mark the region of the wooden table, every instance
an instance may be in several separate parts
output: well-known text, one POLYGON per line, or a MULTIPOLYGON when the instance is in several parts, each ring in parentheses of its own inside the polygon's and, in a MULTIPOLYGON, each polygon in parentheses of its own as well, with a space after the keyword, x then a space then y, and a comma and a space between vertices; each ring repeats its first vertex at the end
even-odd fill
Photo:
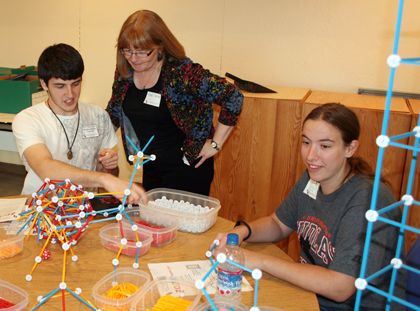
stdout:
MULTIPOLYGON (((51 244, 47 247, 51 252, 51 258, 38 265, 33 274, 33 281, 27 282, 24 277, 29 274, 34 264, 34 260, 39 254, 43 244, 38 245, 35 236, 30 236, 29 240, 25 239, 23 252, 14 257, 0 261, 0 279, 11 283, 23 289, 29 294, 30 302, 28 308, 32 308, 36 303, 38 296, 45 295, 58 287, 62 277, 63 251, 60 244, 51 244)), ((103 247, 99 235, 99 229, 111 222, 103 222, 89 225, 88 229, 84 232, 73 249, 79 259, 75 263, 67 255, 66 276, 66 282, 69 287, 79 287, 86 298, 92 302, 91 291, 96 282, 113 270, 112 259, 116 258, 116 253, 103 247)), ((209 230, 201 234, 179 232, 175 240, 170 244, 160 247, 151 247, 150 251, 139 258, 139 269, 145 271, 150 274, 147 263, 153 263, 200 260, 208 259, 205 255, 207 250, 217 233, 233 227, 234 223, 218 216, 216 224, 209 230)), ((292 310, 319 310, 318 304, 315 294, 302 289, 264 273, 263 277, 259 282, 259 305, 275 307, 285 311, 292 310)), ((271 243, 261 243, 257 244, 243 243, 245 248, 290 259, 284 252, 271 243)), ((66 310, 92 310, 71 296, 66 296, 66 310)), ((61 298, 55 298, 45 303, 39 310, 62 310, 61 298)), ((136 258, 121 254, 119 267, 131 267, 136 258)), ((244 292, 242 302, 250 308, 253 304, 253 298, 254 292, 244 292)), ((249 273, 245 271, 245 277, 255 289, 255 282, 249 273)), ((202 302, 206 301, 203 294, 202 302)))

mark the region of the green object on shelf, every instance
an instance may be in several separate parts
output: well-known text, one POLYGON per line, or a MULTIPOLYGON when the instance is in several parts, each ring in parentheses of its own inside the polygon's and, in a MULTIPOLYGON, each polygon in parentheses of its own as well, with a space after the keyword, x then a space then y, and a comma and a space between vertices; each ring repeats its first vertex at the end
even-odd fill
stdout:
POLYGON ((12 69, 12 74, 18 74, 27 73, 29 75, 37 76, 38 74, 37 68, 34 66, 24 66, 26 67, 16 68, 12 69))
POLYGON ((7 80, 15 75, 6 75, 0 76, 0 113, 10 113, 15 114, 28 107, 32 105, 32 94, 40 90, 40 82, 38 77, 31 75, 27 75, 23 81, 12 81, 7 80))

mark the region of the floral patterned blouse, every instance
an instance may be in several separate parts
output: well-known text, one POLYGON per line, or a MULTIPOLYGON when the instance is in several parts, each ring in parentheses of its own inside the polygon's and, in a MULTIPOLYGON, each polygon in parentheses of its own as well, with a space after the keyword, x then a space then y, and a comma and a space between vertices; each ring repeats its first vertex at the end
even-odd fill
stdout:
MULTIPOLYGON (((225 79, 211 73, 199 64, 193 62, 188 58, 177 60, 168 54, 162 68, 163 85, 161 95, 165 97, 170 113, 176 125, 187 135, 183 145, 183 150, 186 158, 191 163, 197 158, 206 140, 213 137, 215 129, 213 125, 213 112, 212 103, 221 106, 221 112, 218 121, 224 125, 233 126, 237 124, 244 98, 239 89, 225 79)), ((112 122, 117 128, 121 127, 121 133, 126 156, 133 155, 137 153, 126 138, 127 135, 140 151, 139 141, 128 118, 124 113, 122 107, 127 91, 134 84, 132 76, 125 80, 116 69, 111 98, 106 109, 110 116, 112 122)))

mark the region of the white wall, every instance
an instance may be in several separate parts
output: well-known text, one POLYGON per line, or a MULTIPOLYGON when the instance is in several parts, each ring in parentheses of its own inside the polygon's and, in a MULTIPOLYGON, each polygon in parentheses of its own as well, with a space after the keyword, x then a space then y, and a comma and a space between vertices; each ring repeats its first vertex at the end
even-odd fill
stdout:
MULTIPOLYGON (((392 52, 398 0, 363 0, 341 1, 309 0, 290 1, 286 0, 177 0, 124 0, 120 1, 108 0, 97 1, 93 0, 63 1, 49 0, 0 0, 0 67, 16 67, 22 64, 33 65, 44 48, 50 44, 64 42, 75 46, 83 55, 86 67, 82 100, 105 107, 109 98, 115 64, 115 43, 120 27, 129 14, 139 9, 155 10, 165 21, 186 49, 187 55, 215 73, 223 75, 228 71, 242 78, 270 86, 308 87, 314 90, 321 90, 356 93, 359 87, 387 90, 389 69, 386 59, 392 52)), ((412 0, 406 0, 405 4, 399 52, 402 57, 418 57, 420 53, 418 18, 420 2, 412 0)), ((394 90, 419 93, 419 69, 415 66, 402 65, 398 72, 394 90)))
MULTIPOLYGON (((389 70, 386 59, 392 53, 398 0, 354 0, 350 1, 302 0, 214 0, 210 1, 198 0, 78 0, 68 1, 46 0, 0 0, 0 67, 17 67, 23 64, 35 65, 40 54, 47 45, 63 42, 75 46, 81 53, 86 65, 81 100, 105 107, 110 96, 115 62, 115 47, 117 35, 124 20, 133 12, 140 9, 149 9, 158 13, 184 46, 189 57, 220 76, 228 72, 245 79, 269 86, 300 87, 329 91, 356 93, 359 87, 387 90, 389 70)), ((419 1, 407 0, 405 5, 400 43, 398 54, 404 58, 420 56, 420 31, 418 25, 419 1)), ((397 71, 394 87, 394 91, 420 93, 420 74, 418 66, 403 65, 397 71)))

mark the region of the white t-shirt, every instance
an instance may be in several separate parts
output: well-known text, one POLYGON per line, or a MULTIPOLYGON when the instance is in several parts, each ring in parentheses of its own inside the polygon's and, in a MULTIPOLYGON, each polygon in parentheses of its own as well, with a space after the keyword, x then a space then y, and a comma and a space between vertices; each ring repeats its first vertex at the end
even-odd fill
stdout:
MULTIPOLYGON (((24 151, 30 146, 41 143, 45 144, 55 159, 82 169, 89 170, 96 170, 100 151, 103 148, 112 148, 119 142, 114 130, 108 114, 101 107, 78 102, 79 112, 72 116, 58 116, 65 128, 71 146, 76 132, 78 120, 78 113, 80 114, 80 120, 76 138, 72 147, 73 158, 70 160, 67 158, 68 148, 67 138, 62 126, 48 106, 44 102, 30 107, 17 114, 12 123, 12 127, 15 138, 18 151, 28 173, 25 180, 22 195, 31 194, 38 191, 44 182, 33 170, 29 165, 24 156, 24 151)), ((54 179, 52 175, 49 179, 54 179)))

